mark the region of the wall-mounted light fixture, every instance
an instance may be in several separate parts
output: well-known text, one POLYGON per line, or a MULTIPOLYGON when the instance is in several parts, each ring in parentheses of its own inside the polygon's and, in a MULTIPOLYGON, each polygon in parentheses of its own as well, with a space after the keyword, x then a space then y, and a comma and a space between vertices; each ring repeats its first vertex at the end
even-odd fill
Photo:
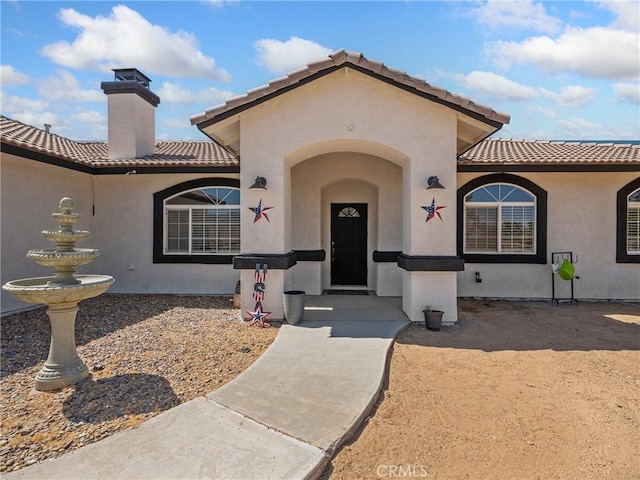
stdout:
POLYGON ((248 188, 253 189, 259 189, 266 190, 267 188, 266 189, 267 180, 263 177, 257 176, 256 179, 253 184, 248 188))
POLYGON ((437 176, 430 176, 427 181, 428 185, 425 189, 444 189, 445 187, 441 185, 439 181, 437 176))

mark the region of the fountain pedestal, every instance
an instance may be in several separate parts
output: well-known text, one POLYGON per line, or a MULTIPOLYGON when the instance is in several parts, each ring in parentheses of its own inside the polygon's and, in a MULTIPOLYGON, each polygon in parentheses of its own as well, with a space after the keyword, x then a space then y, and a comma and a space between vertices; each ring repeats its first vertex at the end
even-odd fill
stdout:
POLYGON ((52 215, 60 225, 59 230, 42 232, 48 239, 57 243, 57 248, 49 250, 30 250, 26 256, 43 265, 54 267, 56 275, 52 277, 40 277, 17 280, 6 283, 2 288, 18 300, 28 303, 44 304, 48 306, 47 312, 51 325, 51 339, 48 357, 44 365, 36 376, 35 383, 36 390, 43 391, 57 390, 76 383, 88 377, 89 373, 87 366, 78 355, 75 338, 75 320, 79 310, 78 303, 82 300, 95 297, 105 292, 114 281, 113 277, 105 275, 75 275, 75 267, 89 263, 99 254, 95 249, 75 249, 75 241, 86 237, 89 232, 72 230, 72 226, 80 215, 72 213, 73 201, 65 196, 60 202, 60 212, 52 215))
POLYGON ((47 311, 51 324, 51 339, 49 352, 47 360, 35 378, 35 389, 40 390, 55 390, 70 384, 74 384, 88 377, 89 371, 86 365, 77 353, 75 337, 75 321, 79 307, 75 304, 66 305, 62 304, 48 307, 47 311))

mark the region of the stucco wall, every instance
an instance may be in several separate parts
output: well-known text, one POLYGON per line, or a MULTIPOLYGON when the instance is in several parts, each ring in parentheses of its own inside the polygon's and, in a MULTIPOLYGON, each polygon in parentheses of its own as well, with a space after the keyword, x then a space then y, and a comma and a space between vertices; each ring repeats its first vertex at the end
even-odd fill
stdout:
MULTIPOLYGON (((240 115, 242 168, 241 183, 248 186, 258 174, 268 179, 268 192, 244 194, 242 202, 244 237, 243 252, 284 253, 300 246, 295 244, 291 220, 295 218, 295 198, 290 196, 298 187, 289 169, 301 162, 326 154, 342 152, 365 154, 392 162, 402 168, 401 184, 396 183, 402 207, 401 235, 396 235, 393 242, 381 241, 377 248, 386 249, 385 242, 410 255, 455 255, 455 203, 456 153, 456 114, 451 110, 379 81, 347 67, 302 86, 250 109, 240 115), (272 208, 269 222, 253 223, 253 217, 248 208, 257 204, 261 197, 272 208), (443 217, 447 220, 425 223, 426 213, 421 207, 429 205, 434 197, 438 205, 449 206, 443 217), (447 190, 425 192, 427 178, 437 174, 447 190), (397 244, 397 238, 402 238, 402 245, 397 244)), ((317 268, 306 266, 303 274, 309 288, 318 289, 317 268)), ((364 165, 351 179, 357 179, 367 175, 368 166, 364 165)), ((343 178, 338 164, 328 178, 343 178)), ((288 277, 298 274, 292 269, 282 273, 288 277)), ((455 286, 446 293, 455 299, 455 286)), ((306 217, 305 222, 317 222, 317 217, 306 217)), ((379 218, 378 232, 383 230, 383 219, 379 218)), ((293 278, 288 278, 282 284, 291 286, 293 278)), ((243 281, 243 297, 250 293, 246 288, 243 281)), ((307 228, 296 223, 295 229, 307 228)), ((371 184, 379 187, 378 179, 371 184)), ((387 292, 397 294, 396 288, 387 292)))
MULTIPOLYGON (((3 154, 1 159, 2 257, 2 283, 19 278, 53 275, 52 269, 40 266, 25 258, 28 249, 56 247, 39 233, 43 230, 57 228, 57 223, 50 217, 63 196, 72 196, 76 206, 75 211, 81 215, 75 229, 91 231, 89 237, 78 243, 78 247, 98 248, 101 254, 91 264, 78 268, 78 273, 97 273, 114 276, 115 282, 107 292, 120 293, 233 294, 240 273, 229 265, 171 264, 153 264, 153 193, 191 179, 206 177, 220 177, 220 175, 109 175, 95 176, 3 154), (91 214, 95 204, 95 217, 91 214)), ((2 291, 2 314, 30 306, 15 300, 2 291)))
MULTIPOLYGON (((59 211, 58 206, 61 198, 68 196, 74 200, 76 212, 82 215, 75 229, 92 231, 94 224, 94 219, 91 214, 91 179, 88 175, 33 161, 27 160, 2 153, 0 157, 1 259, 1 280, 3 285, 8 281, 30 277, 41 277, 53 275, 53 269, 41 266, 25 257, 30 249, 47 249, 55 247, 40 233, 44 230, 55 230, 58 225, 50 214, 59 211)), ((2 313, 32 306, 18 301, 5 292, 1 292, 2 313)), ((95 238, 90 237, 77 245, 80 247, 93 247, 95 238)), ((87 272, 87 267, 80 267, 78 273, 87 272)))
POLYGON ((155 147, 155 107, 146 100, 134 93, 113 93, 108 96, 108 110, 109 126, 108 130, 109 146, 109 158, 117 159, 122 158, 137 158, 154 153, 155 147))
MULTIPOLYGON (((443 107, 373 79, 351 69, 345 69, 305 85, 243 113, 241 119, 242 182, 247 185, 259 174, 269 180, 268 192, 264 193, 274 207, 268 235, 261 235, 262 229, 257 227, 255 239, 246 245, 247 251, 265 251, 284 252, 292 248, 289 230, 285 222, 291 212, 289 177, 286 170, 297 163, 322 154, 343 151, 371 154, 403 166, 403 203, 413 208, 403 210, 403 249, 410 254, 451 254, 455 236, 455 222, 447 223, 425 235, 424 212, 420 207, 430 202, 433 196, 425 191, 427 177, 436 174, 449 189, 438 192, 438 201, 450 205, 454 204, 456 123, 455 113, 443 107)), ((253 221, 249 211, 242 224, 250 228, 253 221)), ((243 202, 256 202, 256 196, 245 195, 243 202)), ((455 211, 450 211, 450 218, 455 218, 455 211)))
POLYGON ((216 175, 212 174, 196 175, 175 174, 171 175, 104 175, 96 178, 96 215, 100 221, 94 238, 99 239, 101 251, 110 252, 93 262, 96 272, 112 275, 117 279, 110 292, 197 294, 233 294, 239 274, 231 265, 189 264, 153 264, 153 194, 171 186, 194 179, 203 178, 224 177, 233 178, 232 175, 216 175))
MULTIPOLYGON (((483 264, 465 263, 465 271, 458 274, 458 295, 463 296, 518 298, 537 298, 550 299, 552 294, 551 253, 558 251, 571 251, 577 256, 576 273, 580 278, 574 281, 574 295, 580 299, 607 299, 640 300, 640 264, 616 264, 616 192, 639 175, 632 173, 622 172, 558 173, 516 173, 521 177, 529 179, 548 192, 548 244, 546 265, 524 264, 483 264), (480 272, 483 282, 475 283, 475 272, 480 272)), ((568 296, 570 283, 556 277, 556 296, 568 296)), ((482 174, 460 173, 457 178, 459 187, 482 174)))

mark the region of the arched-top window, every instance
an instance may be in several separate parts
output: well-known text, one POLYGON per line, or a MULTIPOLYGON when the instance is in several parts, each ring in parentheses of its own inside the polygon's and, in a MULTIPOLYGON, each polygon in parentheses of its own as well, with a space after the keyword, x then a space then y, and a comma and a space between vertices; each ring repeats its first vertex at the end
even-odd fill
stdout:
POLYGON ((524 178, 505 174, 496 174, 474 179, 460 189, 458 193, 458 252, 467 262, 514 263, 546 263, 546 192, 524 178))
POLYGON ((640 188, 639 188, 627 196, 627 233, 626 237, 627 249, 627 253, 631 255, 640 255, 640 188))
POLYGON ((184 262, 189 263, 231 263, 233 256, 241 253, 240 238, 240 192, 237 180, 227 179, 201 179, 174 186, 154 195, 154 262, 159 263, 184 262))
POLYGON ((166 214, 164 254, 240 254, 240 193, 238 189, 226 187, 205 187, 182 192, 164 201, 166 214))
POLYGON ((464 253, 520 253, 535 254, 535 196, 523 189, 511 184, 499 183, 479 187, 465 196, 465 212, 464 253))
POLYGON ((618 191, 617 196, 617 227, 616 260, 619 263, 640 263, 640 178, 637 178, 618 191))

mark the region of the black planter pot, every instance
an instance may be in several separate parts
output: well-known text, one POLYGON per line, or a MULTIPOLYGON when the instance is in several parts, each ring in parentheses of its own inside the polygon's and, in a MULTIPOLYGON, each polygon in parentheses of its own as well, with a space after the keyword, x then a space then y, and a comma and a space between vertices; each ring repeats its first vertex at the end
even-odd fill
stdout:
POLYGON ((424 315, 425 319, 425 325, 427 330, 435 331, 439 331, 441 327, 442 319, 444 312, 437 310, 423 310, 424 315))

